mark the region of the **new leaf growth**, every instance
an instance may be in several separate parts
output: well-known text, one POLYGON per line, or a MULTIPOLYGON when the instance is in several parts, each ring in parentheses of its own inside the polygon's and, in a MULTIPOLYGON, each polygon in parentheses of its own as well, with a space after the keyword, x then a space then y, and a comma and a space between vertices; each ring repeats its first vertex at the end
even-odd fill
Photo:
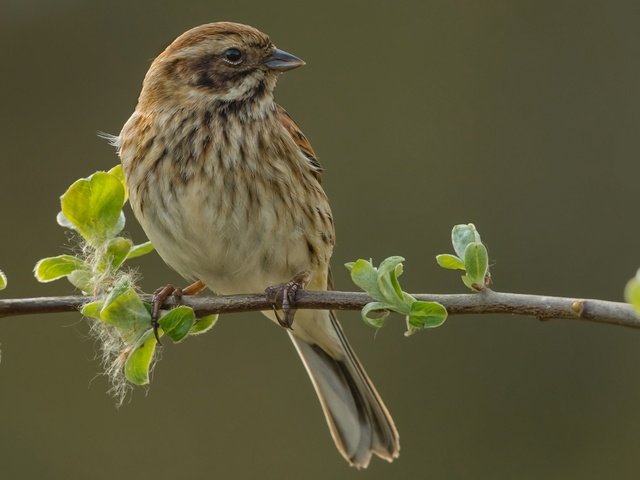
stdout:
POLYGON ((370 295, 376 301, 366 304, 361 313, 363 320, 369 325, 376 328, 381 328, 390 311, 406 316, 407 330, 404 334, 408 336, 421 329, 438 327, 443 324, 447 317, 446 309, 440 303, 419 301, 409 294, 402 290, 398 278, 402 274, 404 257, 392 256, 382 261, 379 267, 375 267, 370 260, 361 259, 344 265, 350 270, 352 281, 370 295))
MULTIPOLYGON (((57 218, 59 224, 76 232, 79 237, 80 253, 76 255, 64 254, 39 260, 34 269, 35 276, 41 283, 65 278, 85 294, 91 294, 103 299, 83 305, 82 312, 86 317, 96 320, 91 329, 101 342, 104 364, 112 382, 112 390, 121 402, 127 390, 126 382, 139 385, 149 383, 149 374, 157 344, 151 324, 151 306, 141 300, 135 288, 132 275, 121 267, 126 261, 147 254, 154 249, 149 241, 136 245, 130 239, 120 235, 125 225, 125 217, 122 210, 128 196, 120 164, 107 172, 97 172, 87 178, 80 179, 73 183, 61 197, 61 210, 57 218)), ((200 334, 211 328, 217 319, 217 315, 211 315, 198 319, 191 308, 183 306, 168 312, 161 312, 159 335, 167 334, 175 343, 181 341, 188 335, 200 334)))
POLYGON ((491 281, 491 277, 489 272, 488 253, 486 248, 482 242, 478 231, 472 223, 456 225, 452 230, 451 238, 453 247, 456 255, 450 254, 441 254, 436 256, 436 260, 439 265, 446 269, 456 269, 465 271, 465 274, 461 277, 464 284, 473 291, 481 291, 489 287, 491 281))

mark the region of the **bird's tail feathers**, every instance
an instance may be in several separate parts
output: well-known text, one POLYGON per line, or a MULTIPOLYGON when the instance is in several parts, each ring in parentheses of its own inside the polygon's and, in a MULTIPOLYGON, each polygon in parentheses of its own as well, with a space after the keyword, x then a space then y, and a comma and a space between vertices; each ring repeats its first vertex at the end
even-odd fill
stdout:
POLYGON ((309 374, 323 409, 332 436, 339 451, 350 464, 358 468, 366 468, 373 454, 388 461, 395 459, 399 453, 399 436, 394 423, 385 405, 349 344, 340 325, 332 312, 324 311, 314 311, 314 316, 323 315, 322 319, 315 318, 324 328, 318 330, 332 329, 331 335, 321 337, 324 343, 330 338, 332 345, 310 342, 311 329, 305 329, 307 335, 298 338, 295 333, 298 318, 294 323, 294 332, 288 332, 309 374))

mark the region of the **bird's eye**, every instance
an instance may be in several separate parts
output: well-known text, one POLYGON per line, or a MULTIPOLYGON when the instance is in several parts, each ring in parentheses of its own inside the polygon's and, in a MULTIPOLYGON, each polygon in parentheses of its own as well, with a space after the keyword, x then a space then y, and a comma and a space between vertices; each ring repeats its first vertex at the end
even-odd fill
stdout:
POLYGON ((239 49, 235 48, 230 48, 226 50, 225 50, 223 54, 225 61, 232 64, 239 64, 242 59, 242 53, 239 49))

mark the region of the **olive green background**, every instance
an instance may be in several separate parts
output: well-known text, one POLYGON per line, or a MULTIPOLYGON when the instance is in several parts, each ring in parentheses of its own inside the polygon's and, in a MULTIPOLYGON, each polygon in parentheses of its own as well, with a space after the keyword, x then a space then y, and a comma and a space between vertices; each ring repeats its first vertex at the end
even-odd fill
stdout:
MULTIPOLYGON (((276 96, 310 137, 326 170, 323 182, 332 202, 338 233, 334 270, 338 289, 354 289, 342 264, 358 258, 406 256, 405 289, 416 292, 463 292, 457 273, 437 268, 433 255, 450 251, 449 234, 454 223, 475 222, 489 248, 496 290, 621 300, 624 285, 639 265, 640 6, 634 1, 320 1, 139 1, 3 0, 0 6, 0 213, 2 219, 0 265, 10 278, 4 297, 72 294, 66 281, 39 286, 30 272, 38 258, 62 253, 69 238, 55 223, 59 196, 73 180, 117 163, 113 149, 95 135, 96 130, 117 133, 132 111, 149 61, 183 30, 218 19, 249 23, 269 33, 278 46, 306 59, 308 66, 282 76, 276 96)), ((375 460, 366 473, 350 469, 335 451, 310 384, 285 334, 257 313, 224 317, 210 334, 164 348, 149 390, 139 389, 119 411, 108 395, 86 324, 76 313, 0 319, 0 477, 8 479, 174 479, 227 478, 562 479, 637 478, 640 462, 640 335, 633 330, 571 321, 549 321, 496 315, 450 318, 443 328, 403 338, 403 321, 395 316, 377 336, 353 312, 340 315, 354 346, 395 417, 402 439, 401 457, 393 464, 375 460)), ((138 263, 147 292, 169 281, 183 283, 154 253, 138 263)), ((131 214, 126 228, 138 242, 144 237, 131 214)))

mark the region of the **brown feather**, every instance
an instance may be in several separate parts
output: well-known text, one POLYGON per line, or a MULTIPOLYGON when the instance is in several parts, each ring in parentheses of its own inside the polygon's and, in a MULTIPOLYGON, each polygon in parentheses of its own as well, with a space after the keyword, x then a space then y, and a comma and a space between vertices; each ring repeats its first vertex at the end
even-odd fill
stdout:
POLYGON ((280 122, 291 136, 295 143, 312 165, 315 172, 316 177, 320 182, 321 176, 322 168, 312 147, 308 139, 307 138, 285 109, 278 105, 276 112, 278 121, 280 122))

